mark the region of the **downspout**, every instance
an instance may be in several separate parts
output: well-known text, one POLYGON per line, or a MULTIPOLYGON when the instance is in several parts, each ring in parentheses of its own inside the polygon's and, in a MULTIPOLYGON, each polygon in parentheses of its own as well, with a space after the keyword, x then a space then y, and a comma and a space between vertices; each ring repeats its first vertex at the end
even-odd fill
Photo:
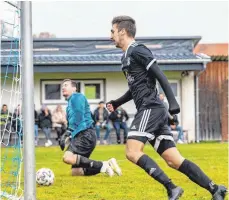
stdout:
POLYGON ((207 62, 204 62, 203 65, 204 65, 204 69, 198 73, 195 77, 196 94, 196 101, 195 105, 196 109, 196 134, 195 133, 196 137, 196 142, 199 143, 200 141, 200 121, 199 117, 200 119, 199 115, 200 117, 199 104, 199 78, 201 74, 205 71, 207 66, 207 62))

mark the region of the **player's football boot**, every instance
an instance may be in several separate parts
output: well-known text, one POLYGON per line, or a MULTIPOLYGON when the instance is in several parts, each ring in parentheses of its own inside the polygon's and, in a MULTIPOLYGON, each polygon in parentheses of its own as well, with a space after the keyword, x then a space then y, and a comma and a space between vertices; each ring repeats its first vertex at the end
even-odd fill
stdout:
POLYGON ((119 166, 115 158, 110 158, 112 159, 108 160, 108 162, 111 167, 115 173, 119 176, 123 175, 122 174, 121 168, 119 166))
POLYGON ((227 188, 225 186, 221 185, 219 185, 217 190, 214 194, 212 200, 224 200, 227 192, 227 188))
POLYGON ((168 191, 168 200, 178 200, 182 195, 184 191, 182 188, 178 187, 177 187, 173 189, 168 191))
POLYGON ((114 172, 112 168, 109 164, 108 161, 104 161, 103 164, 102 168, 101 168, 100 172, 105 173, 109 176, 111 177, 114 176, 114 172))

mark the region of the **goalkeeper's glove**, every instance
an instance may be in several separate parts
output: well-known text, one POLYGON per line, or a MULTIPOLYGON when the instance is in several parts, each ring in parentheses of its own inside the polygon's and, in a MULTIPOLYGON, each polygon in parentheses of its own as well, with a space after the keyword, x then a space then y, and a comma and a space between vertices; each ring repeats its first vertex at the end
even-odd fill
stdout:
POLYGON ((70 146, 71 136, 71 132, 68 130, 61 136, 60 141, 60 147, 62 151, 63 151, 68 148, 69 144, 70 146))

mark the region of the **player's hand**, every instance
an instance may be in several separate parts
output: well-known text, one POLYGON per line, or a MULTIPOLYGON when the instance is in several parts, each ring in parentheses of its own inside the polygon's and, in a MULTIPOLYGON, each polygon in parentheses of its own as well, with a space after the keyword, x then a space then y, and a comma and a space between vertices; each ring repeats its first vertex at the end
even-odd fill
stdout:
POLYGON ((109 112, 113 112, 114 110, 113 105, 108 103, 107 102, 106 106, 109 112))
POLYGON ((60 147, 63 152, 69 145, 71 140, 71 132, 68 130, 61 136, 60 141, 60 147))
POLYGON ((172 125, 177 125, 179 123, 177 115, 173 115, 172 118, 169 118, 169 124, 172 125))
POLYGON ((169 113, 172 115, 179 114, 180 112, 180 107, 177 102, 175 102, 171 105, 170 105, 169 109, 169 113))
POLYGON ((115 101, 111 100, 110 102, 107 102, 106 106, 109 112, 112 112, 116 110, 118 106, 117 107, 115 101))

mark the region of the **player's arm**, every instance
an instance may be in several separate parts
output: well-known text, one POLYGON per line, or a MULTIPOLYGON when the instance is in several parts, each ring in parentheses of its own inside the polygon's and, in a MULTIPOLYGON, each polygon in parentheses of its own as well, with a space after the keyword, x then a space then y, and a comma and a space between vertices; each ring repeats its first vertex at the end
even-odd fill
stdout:
POLYGON ((117 109, 117 108, 123 104, 124 104, 133 99, 132 95, 129 89, 124 95, 119 98, 115 100, 112 100, 106 104, 109 111, 112 112, 117 109), (109 108, 109 105, 112 105, 113 109, 113 110, 109 108))
POLYGON ((180 112, 180 108, 177 102, 173 93, 170 85, 166 77, 162 71, 160 69, 155 58, 153 57, 152 53, 149 49, 144 46, 138 46, 136 47, 135 47, 132 53, 133 55, 133 57, 136 61, 144 66, 148 72, 150 76, 156 78, 160 84, 168 100, 169 104, 169 110, 170 114, 177 114, 180 112))

